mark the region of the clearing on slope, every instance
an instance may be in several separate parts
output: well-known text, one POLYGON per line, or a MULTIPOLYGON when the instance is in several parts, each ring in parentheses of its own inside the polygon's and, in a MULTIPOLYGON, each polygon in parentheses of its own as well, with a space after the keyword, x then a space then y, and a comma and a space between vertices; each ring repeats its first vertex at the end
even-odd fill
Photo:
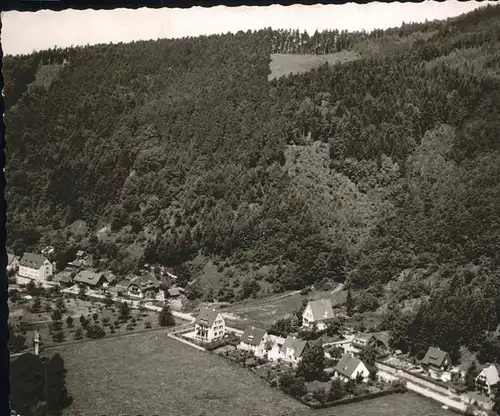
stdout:
POLYGON ((271 72, 268 79, 270 80, 293 74, 299 74, 318 68, 326 63, 333 65, 339 63, 344 63, 361 58, 358 53, 350 51, 342 51, 334 54, 319 55, 307 54, 302 55, 290 54, 271 54, 271 62, 270 66, 271 72))

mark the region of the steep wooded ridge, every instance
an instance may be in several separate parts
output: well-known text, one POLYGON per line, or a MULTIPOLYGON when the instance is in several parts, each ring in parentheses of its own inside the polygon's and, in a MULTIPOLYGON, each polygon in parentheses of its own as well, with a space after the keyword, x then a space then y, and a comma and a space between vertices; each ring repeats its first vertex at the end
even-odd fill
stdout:
MULTIPOLYGON (((105 266, 124 273, 144 262, 180 267, 203 266, 208 259, 219 265, 223 283, 212 284, 221 300, 345 279, 373 300, 389 290, 387 284, 396 282, 390 299, 418 297, 435 291, 434 282, 443 283, 471 268, 464 284, 481 288, 498 273, 500 246, 500 41, 500 7, 487 7, 458 18, 369 33, 324 32, 311 35, 273 30, 173 40, 164 40, 55 50, 4 59, 6 89, 8 238, 10 247, 18 253, 52 243, 61 253, 77 245, 95 253, 105 266), (354 51, 358 59, 268 81, 273 53, 331 54, 354 51), (419 284, 405 280, 417 275, 419 284), (236 293, 226 282, 242 289, 236 293), (251 269, 262 271, 255 279, 251 269)), ((484 295, 500 308, 500 289, 484 295)))

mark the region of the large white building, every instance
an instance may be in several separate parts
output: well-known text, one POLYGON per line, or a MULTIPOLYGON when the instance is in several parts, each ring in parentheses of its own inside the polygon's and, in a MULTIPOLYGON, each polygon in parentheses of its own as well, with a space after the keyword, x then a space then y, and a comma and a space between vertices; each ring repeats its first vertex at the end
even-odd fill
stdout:
POLYGON ((195 322, 195 338, 204 342, 211 342, 222 338, 226 335, 225 325, 225 321, 221 314, 217 310, 206 307, 202 307, 195 322))
POLYGON ((53 275, 53 266, 51 262, 45 257, 41 255, 30 253, 25 253, 19 262, 19 269, 18 274, 19 276, 43 282, 47 281, 49 277, 53 275))
POLYGON ((328 327, 326 326, 335 318, 331 302, 329 299, 321 299, 323 300, 310 301, 306 307, 303 313, 303 320, 302 327, 312 329, 315 325, 318 330, 324 330, 328 327))

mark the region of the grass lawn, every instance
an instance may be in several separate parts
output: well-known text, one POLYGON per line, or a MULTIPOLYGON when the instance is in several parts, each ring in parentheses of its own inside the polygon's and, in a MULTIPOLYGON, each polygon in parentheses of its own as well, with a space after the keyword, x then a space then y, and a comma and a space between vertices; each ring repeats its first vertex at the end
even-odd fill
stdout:
POLYGON ((338 53, 323 55, 318 55, 306 54, 302 55, 292 54, 272 54, 271 57, 272 60, 270 65, 271 73, 269 76, 269 80, 288 75, 292 73, 297 74, 305 72, 319 67, 327 61, 329 65, 333 65, 337 63, 348 62, 359 58, 359 56, 356 52, 348 51, 343 51, 338 53))
POLYGON ((258 327, 267 328, 275 321, 299 309, 304 299, 315 299, 330 298, 334 307, 343 303, 346 297, 346 292, 342 290, 334 293, 322 291, 313 291, 306 295, 302 295, 297 293, 284 297, 280 295, 267 298, 246 301, 234 306, 222 309, 223 314, 227 325, 240 329, 244 329, 247 325, 254 325, 258 327))
POLYGON ((307 407, 271 387, 267 383, 248 371, 218 356, 199 351, 167 337, 167 332, 159 331, 59 347, 49 352, 59 352, 65 361, 67 372, 67 384, 74 401, 71 407, 65 410, 65 415, 118 415, 131 414, 177 416, 225 415, 266 416, 293 415, 307 407))
POLYGON ((328 409, 310 410, 297 412, 295 416, 452 416, 456 414, 448 410, 443 410, 439 404, 410 392, 402 394, 395 394, 383 397, 340 406, 333 407, 328 409))

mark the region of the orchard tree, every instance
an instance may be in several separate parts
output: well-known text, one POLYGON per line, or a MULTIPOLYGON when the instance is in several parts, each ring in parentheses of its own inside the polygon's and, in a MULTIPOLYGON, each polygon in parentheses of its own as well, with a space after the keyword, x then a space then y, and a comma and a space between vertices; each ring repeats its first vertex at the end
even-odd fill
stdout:
POLYGON ((321 380, 324 378, 325 362, 325 354, 323 346, 321 344, 315 345, 308 348, 307 347, 299 364, 297 368, 297 375, 303 377, 307 381, 321 380))
POLYGON ((175 320, 173 316, 169 306, 165 305, 162 309, 159 315, 159 325, 163 327, 168 327, 175 326, 175 320))

